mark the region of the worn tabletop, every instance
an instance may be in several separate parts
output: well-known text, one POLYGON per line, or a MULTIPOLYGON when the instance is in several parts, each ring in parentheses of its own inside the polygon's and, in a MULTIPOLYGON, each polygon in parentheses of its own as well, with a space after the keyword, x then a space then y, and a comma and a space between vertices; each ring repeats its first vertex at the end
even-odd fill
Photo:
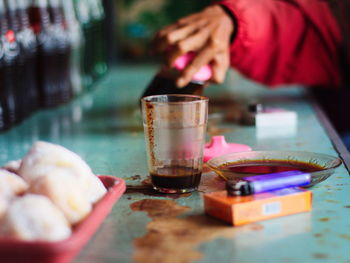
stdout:
MULTIPOLYGON (((233 227, 206 216, 203 212, 202 193, 223 188, 223 182, 210 171, 206 169, 198 192, 181 195, 159 195, 150 190, 143 130, 139 108, 139 97, 145 86, 149 82, 156 70, 155 66, 134 65, 114 67, 106 78, 99 82, 93 91, 86 93, 68 104, 58 108, 37 112, 18 126, 0 135, 0 160, 2 164, 8 161, 21 158, 28 150, 34 141, 43 140, 59 144, 77 153, 85 159, 96 174, 105 174, 119 177, 125 180, 129 189, 114 206, 112 211, 95 234, 74 261, 79 263, 128 262, 240 262, 289 262, 350 262, 350 222, 349 173, 343 164, 329 179, 313 187, 313 208, 311 212, 288 216, 237 227, 233 227)), ((214 135, 225 135, 226 141, 247 144, 255 150, 296 150, 316 152, 337 156, 339 151, 330 138, 315 112, 304 90, 299 87, 291 87, 274 90, 268 90, 256 84, 245 80, 237 74, 231 72, 223 85, 210 87, 204 93, 210 97, 210 117, 207 140, 214 135), (254 101, 262 102, 269 106, 280 107, 297 112, 298 116, 298 125, 293 129, 269 131, 265 132, 257 131, 254 126, 238 125, 235 120, 241 106, 254 101)))

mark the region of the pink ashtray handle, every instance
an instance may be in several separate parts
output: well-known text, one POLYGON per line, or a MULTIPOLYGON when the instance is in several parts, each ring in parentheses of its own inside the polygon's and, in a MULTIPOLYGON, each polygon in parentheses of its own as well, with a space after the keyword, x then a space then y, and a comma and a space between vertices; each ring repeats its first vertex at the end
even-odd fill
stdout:
POLYGON ((232 143, 227 143, 224 136, 213 136, 210 143, 205 144, 204 151, 204 162, 206 162, 212 158, 226 154, 236 152, 250 151, 252 150, 250 146, 242 144, 232 143))
POLYGON ((220 147, 224 148, 229 146, 228 145, 226 141, 224 136, 213 136, 211 139, 210 143, 208 143, 207 142, 206 147, 210 148, 213 147, 220 147))

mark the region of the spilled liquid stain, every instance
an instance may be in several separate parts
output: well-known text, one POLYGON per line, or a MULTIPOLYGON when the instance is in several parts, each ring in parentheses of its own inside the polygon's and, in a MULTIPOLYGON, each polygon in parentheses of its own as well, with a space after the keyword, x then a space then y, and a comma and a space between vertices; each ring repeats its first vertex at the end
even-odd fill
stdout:
POLYGON ((350 235, 345 234, 341 234, 338 236, 348 241, 350 241, 350 235))
POLYGON ((152 221, 147 224, 147 234, 134 240, 135 251, 133 255, 134 262, 143 263, 175 263, 179 262, 186 263, 201 259, 202 255, 196 248, 202 243, 221 237, 231 238, 236 230, 232 227, 203 215, 197 215, 180 218, 178 216, 191 209, 188 207, 179 205, 173 200, 145 199, 129 205, 133 211, 141 211, 146 212, 152 221))
POLYGON ((324 200, 329 203, 337 204, 340 202, 336 200, 324 200))
POLYGON ((134 211, 143 211, 147 213, 149 217, 154 218, 152 219, 158 218, 162 218, 175 217, 191 209, 189 207, 181 206, 177 205, 175 201, 169 200, 147 199, 142 200, 134 203, 130 205, 131 209, 134 211))
POLYGON ((250 229, 254 231, 259 231, 264 229, 264 226, 263 226, 259 224, 255 223, 256 224, 251 224, 250 229))
MULTIPOLYGON (((149 176, 144 180, 142 181, 140 185, 127 185, 126 194, 132 194, 139 193, 148 196, 158 197, 162 197, 174 199, 183 198, 188 197, 192 195, 192 193, 176 194, 166 194, 155 191, 152 187, 151 182, 150 176, 149 176)), ((127 200, 131 200, 131 197, 130 199, 127 200)))
POLYGON ((130 186, 128 185, 125 193, 128 194, 132 194, 139 193, 147 196, 160 197, 175 199, 188 197, 192 195, 192 193, 176 194, 165 194, 154 190, 151 185, 142 185, 130 186))
MULTIPOLYGON (((148 177, 143 180, 140 184, 136 185, 127 185, 126 194, 132 194, 139 193, 148 196, 159 197, 163 197, 173 199, 184 198, 188 197, 192 195, 192 193, 176 194, 166 194, 155 191, 152 187, 151 179, 149 175, 148 177)), ((205 164, 203 166, 203 172, 200 184, 198 188, 198 192, 206 193, 216 191, 220 191, 225 189, 225 181, 218 176, 205 164)), ((128 178, 130 180, 139 180, 142 178, 138 176, 140 175, 136 175, 128 178)), ((132 200, 129 197, 128 200, 132 200)))
POLYGON ((314 253, 313 256, 314 258, 319 259, 324 259, 328 258, 328 255, 323 253, 314 253))
POLYGON ((141 185, 146 185, 150 186, 152 182, 151 181, 151 177, 149 176, 141 182, 143 184, 141 185))
POLYGON ((225 184, 227 183, 213 172, 208 172, 203 174, 202 175, 202 176, 200 184, 198 188, 198 191, 203 193, 207 193, 216 191, 220 191, 225 190, 225 184))
POLYGON ((128 177, 124 177, 124 180, 129 181, 137 181, 141 180, 141 175, 136 174, 128 177))
POLYGON ((327 218, 320 218, 319 221, 323 222, 327 222, 331 219, 327 218))

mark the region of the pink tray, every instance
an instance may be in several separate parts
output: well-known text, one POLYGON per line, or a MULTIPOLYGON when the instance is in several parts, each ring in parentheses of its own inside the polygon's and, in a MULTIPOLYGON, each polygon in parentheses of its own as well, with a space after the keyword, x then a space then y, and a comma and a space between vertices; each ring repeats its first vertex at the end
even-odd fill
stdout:
POLYGON ((125 181, 119 178, 111 176, 105 176, 101 175, 100 179, 108 190, 104 197, 98 202, 94 206, 93 210, 86 219, 75 227, 71 236, 65 240, 56 242, 38 241, 23 241, 15 239, 5 238, 0 238, 0 263, 21 263, 25 262, 30 263, 57 263, 70 262, 79 252, 82 248, 90 239, 106 216, 109 214, 115 202, 119 199, 126 189, 125 181))

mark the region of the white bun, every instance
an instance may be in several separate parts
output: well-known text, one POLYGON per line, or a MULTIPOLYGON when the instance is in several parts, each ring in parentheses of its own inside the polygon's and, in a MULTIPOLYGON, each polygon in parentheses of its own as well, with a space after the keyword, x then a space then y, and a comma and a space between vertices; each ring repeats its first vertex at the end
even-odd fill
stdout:
POLYGON ((16 174, 18 174, 18 171, 20 167, 22 159, 21 161, 21 159, 19 160, 12 160, 6 163, 2 168, 16 174))
POLYGON ((19 175, 23 177, 24 180, 30 184, 32 183, 40 177, 47 175, 58 169, 63 174, 70 174, 76 177, 82 188, 83 193, 89 202, 94 203, 100 199, 106 192, 105 187, 95 174, 94 175, 90 168, 80 156, 59 145, 40 141, 35 143, 27 154, 23 159, 19 171, 19 175))
POLYGON ((69 224, 62 213, 47 197, 38 195, 28 194, 22 197, 19 197, 13 201, 2 219, 1 226, 1 230, 4 235, 25 240, 36 240, 57 241, 65 239, 69 237, 71 233, 71 229, 69 224))
POLYGON ((65 170, 61 171, 57 169, 46 176, 42 176, 32 183, 30 187, 29 192, 43 195, 49 198, 63 213, 68 221, 73 225, 79 222, 87 216, 91 212, 92 206, 82 193, 81 187, 77 178, 69 173, 65 173, 65 170))
POLYGON ((3 169, 0 169, 0 219, 8 207, 10 202, 15 196, 23 193, 28 189, 28 185, 27 184, 22 178, 15 174, 3 169))

